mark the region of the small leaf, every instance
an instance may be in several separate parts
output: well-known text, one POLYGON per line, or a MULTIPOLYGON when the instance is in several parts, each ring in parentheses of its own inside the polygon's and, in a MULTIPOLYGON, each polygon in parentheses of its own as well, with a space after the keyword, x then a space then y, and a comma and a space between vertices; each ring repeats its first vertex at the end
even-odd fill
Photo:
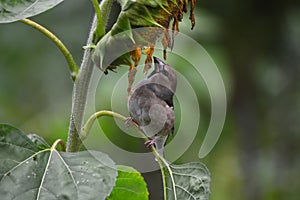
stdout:
POLYGON ((210 184, 210 174, 206 166, 199 162, 194 162, 192 163, 188 163, 181 165, 169 165, 171 170, 171 174, 168 172, 166 173, 167 191, 168 200, 175 200, 175 199, 179 200, 183 199, 196 200, 209 200, 210 188, 209 190, 210 184), (175 192, 174 189, 172 189, 175 188, 175 192))
POLYGON ((0 0, 0 23, 8 23, 37 15, 53 7, 54 7, 63 1, 64 0, 16 0, 10 1, 4 0, 0 0))
POLYGON ((106 155, 100 152, 94 151, 84 151, 73 153, 58 152, 54 147, 40 150, 40 146, 36 146, 23 132, 11 126, 0 124, 0 199, 20 199, 24 200, 41 199, 73 199, 77 200, 86 199, 105 199, 110 193, 115 183, 117 172, 116 168, 112 160, 106 155))
POLYGON ((110 195, 107 199, 108 200, 121 200, 119 199, 126 200, 147 200, 148 198, 148 193, 146 184, 143 178, 139 172, 132 168, 127 166, 117 166, 118 171, 118 175, 115 187, 114 187, 112 192, 110 195))

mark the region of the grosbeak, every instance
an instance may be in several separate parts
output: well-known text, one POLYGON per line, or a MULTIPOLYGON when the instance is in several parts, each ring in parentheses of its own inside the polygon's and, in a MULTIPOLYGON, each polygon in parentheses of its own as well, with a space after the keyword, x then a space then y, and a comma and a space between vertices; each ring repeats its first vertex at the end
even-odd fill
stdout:
POLYGON ((175 116, 174 111, 173 97, 176 89, 177 81, 176 74, 174 70, 171 66, 166 64, 158 58, 154 57, 155 69, 149 76, 138 82, 129 95, 128 100, 128 109, 132 120, 138 124, 145 134, 150 139, 147 143, 147 147, 155 144, 156 151, 163 157, 164 145, 169 134, 174 132, 174 120, 175 116))

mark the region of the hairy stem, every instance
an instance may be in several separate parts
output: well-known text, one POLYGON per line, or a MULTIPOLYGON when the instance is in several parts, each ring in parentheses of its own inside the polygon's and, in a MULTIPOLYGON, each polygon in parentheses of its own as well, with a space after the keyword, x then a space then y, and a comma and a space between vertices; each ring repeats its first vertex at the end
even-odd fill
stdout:
POLYGON ((47 29, 39 24, 31 20, 27 19, 23 19, 19 21, 30 26, 36 29, 45 35, 51 40, 55 43, 55 44, 61 51, 66 59, 71 73, 71 77, 73 81, 75 81, 79 70, 78 71, 78 67, 75 61, 72 56, 72 55, 63 43, 52 33, 47 29))
MULTIPOLYGON (((80 145, 81 145, 81 141, 79 136, 79 132, 81 129, 83 122, 87 99, 88 91, 92 75, 93 69, 93 63, 91 59, 92 54, 91 53, 91 48, 85 49, 83 58, 78 76, 74 84, 72 100, 72 104, 70 120, 66 152, 74 152, 79 151, 80 145)), ((89 36, 87 43, 87 47, 92 44, 93 31, 94 31, 97 20, 95 16, 94 18, 89 36)))
MULTIPOLYGON (((66 152, 74 152, 79 151, 80 147, 82 143, 79 134, 83 124, 84 116, 86 108, 87 97, 92 75, 93 69, 93 63, 91 59, 92 55, 92 48, 85 48, 84 54, 78 76, 74 84, 72 100, 72 106, 70 120, 68 135, 67 143, 67 147, 66 152)), ((104 26, 107 22, 109 12, 111 8, 112 3, 108 3, 115 0, 105 0, 101 2, 100 11, 104 13, 102 19, 103 23, 102 24, 104 30, 104 26)), ((86 46, 96 45, 93 43, 93 38, 94 32, 97 26, 97 16, 95 15, 90 31, 88 40, 86 46)))

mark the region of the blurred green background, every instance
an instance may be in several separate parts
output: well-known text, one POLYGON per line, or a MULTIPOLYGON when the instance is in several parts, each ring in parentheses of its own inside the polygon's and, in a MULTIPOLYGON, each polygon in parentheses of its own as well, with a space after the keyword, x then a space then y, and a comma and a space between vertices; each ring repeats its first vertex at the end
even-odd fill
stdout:
MULTIPOLYGON (((197 1, 196 16, 196 28, 191 32, 187 14, 179 26, 181 31, 199 42, 211 56, 219 68, 225 83, 228 104, 226 122, 221 136, 216 146, 201 162, 205 163, 211 172, 211 200, 250 200, 257 199, 272 200, 277 199, 294 200, 299 199, 300 179, 300 60, 300 6, 291 1, 263 1, 255 0, 233 1, 204 1, 197 1)), ((66 139, 71 105, 72 82, 70 78, 66 61, 54 44, 37 31, 19 22, 8 24, 0 24, 0 122, 12 124, 28 133, 36 133, 43 136, 50 144, 58 138, 66 139)), ((49 28, 63 41, 73 54, 76 61, 80 63, 84 46, 92 19, 93 11, 90 1, 74 0, 66 1, 57 7, 32 19, 49 28)), ((196 88, 201 114, 199 133, 193 144, 177 163, 199 161, 198 152, 210 119, 210 101, 208 92, 202 80, 194 77, 192 69, 188 67, 177 68, 196 88)), ((124 137, 112 119, 104 118, 99 121, 103 130, 109 133, 108 138, 122 148, 133 151, 146 151, 141 140, 124 137)), ((116 74, 112 73, 102 79, 97 90, 95 107, 90 108, 89 113, 94 110, 110 108, 110 89, 119 76, 127 72, 124 67, 116 74)), ((150 199, 161 199, 160 178, 159 171, 144 174, 149 186, 150 199)), ((97 133, 92 131, 90 147, 96 149, 103 144, 97 133)), ((187 66, 187 61, 172 60, 172 55, 168 62, 180 66, 187 66)), ((193 51, 187 46, 181 46, 188 51, 193 51)), ((120 105, 127 101, 120 99, 120 105)), ((176 114, 180 119, 180 109, 176 114)))

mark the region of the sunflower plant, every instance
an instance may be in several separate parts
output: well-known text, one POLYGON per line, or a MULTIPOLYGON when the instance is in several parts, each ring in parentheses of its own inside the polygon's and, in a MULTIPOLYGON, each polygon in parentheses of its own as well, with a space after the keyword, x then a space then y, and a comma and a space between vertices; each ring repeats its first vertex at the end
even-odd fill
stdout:
MULTIPOLYGON (((194 11, 196 0, 115 0, 121 9, 116 21, 109 30, 107 30, 110 12, 114 12, 114 0, 102 0, 99 5, 98 0, 91 0, 93 6, 96 13, 91 27, 80 68, 75 61, 72 55, 60 39, 49 30, 28 18, 44 12, 60 4, 64 0, 46 0, 42 1, 18 0, 12 1, 0 0, 0 23, 8 23, 19 21, 36 29, 55 43, 66 59, 69 67, 71 78, 74 84, 73 88, 72 107, 67 142, 59 138, 51 145, 37 134, 28 134, 8 124, 0 124, 0 199, 8 200, 13 199, 105 199, 110 200, 125 199, 148 199, 149 193, 145 182, 141 174, 131 167, 118 165, 106 154, 98 151, 88 150, 81 150, 82 142, 87 136, 94 121, 102 116, 108 116, 115 117, 122 121, 126 121, 126 117, 111 111, 105 110, 94 113, 85 123, 83 118, 86 108, 87 94, 94 66, 97 67, 109 76, 108 71, 117 71, 119 66, 129 66, 127 91, 130 91, 142 54, 146 54, 144 62, 144 74, 151 67, 152 57, 156 44, 160 40, 163 47, 163 58, 167 58, 167 48, 172 49, 179 28, 179 24, 184 14, 189 11, 192 30, 195 25, 194 11), (114 54, 117 48, 119 54, 114 54)), ((160 166, 162 177, 162 188, 164 195, 164 199, 209 199, 209 186, 210 178, 208 169, 201 163, 187 163, 180 165, 171 164, 157 153, 155 147, 151 149, 160 166)))

